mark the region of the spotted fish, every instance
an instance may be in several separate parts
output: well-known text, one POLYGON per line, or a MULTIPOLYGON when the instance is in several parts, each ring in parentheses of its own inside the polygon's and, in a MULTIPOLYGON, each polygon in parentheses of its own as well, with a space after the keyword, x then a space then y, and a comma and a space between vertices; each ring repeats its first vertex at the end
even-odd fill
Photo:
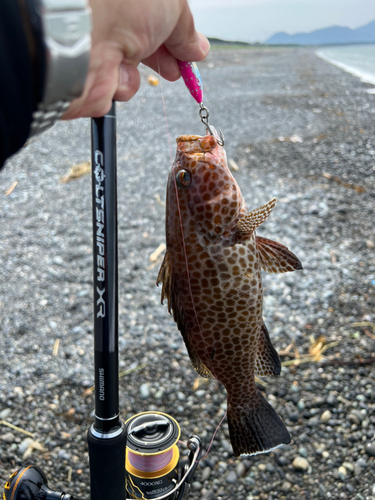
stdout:
POLYGON ((168 178, 166 212, 166 234, 167 250, 156 283, 162 283, 161 299, 167 298, 169 312, 173 311, 174 318, 183 337, 193 366, 201 376, 217 378, 227 389, 228 424, 232 446, 235 456, 265 452, 290 442, 290 435, 279 417, 260 392, 255 383, 255 376, 271 376, 280 374, 281 366, 279 357, 272 344, 262 316, 263 293, 262 289, 261 270, 277 273, 302 269, 300 261, 285 245, 255 235, 256 228, 266 220, 276 203, 275 198, 259 208, 249 211, 237 183, 228 168, 225 150, 218 144, 215 135, 198 136, 186 135, 177 138, 177 156, 168 178))

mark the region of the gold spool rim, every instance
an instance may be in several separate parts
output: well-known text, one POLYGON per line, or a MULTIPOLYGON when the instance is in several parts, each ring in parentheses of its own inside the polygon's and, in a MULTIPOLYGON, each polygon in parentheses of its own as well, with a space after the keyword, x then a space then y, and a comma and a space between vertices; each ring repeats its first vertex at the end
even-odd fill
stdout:
POLYGON ((129 421, 141 415, 150 414, 155 414, 164 416, 170 419, 175 423, 178 430, 178 434, 176 439, 174 441, 171 446, 160 451, 158 451, 154 453, 147 453, 136 451, 132 449, 128 446, 126 446, 126 450, 129 450, 134 454, 141 456, 154 456, 159 455, 168 451, 176 445, 180 438, 181 432, 180 426, 179 425, 175 419, 169 415, 165 413, 156 411, 148 411, 137 414, 131 417, 126 421, 125 422, 125 426, 127 425, 129 421))
POLYGON ((178 462, 180 453, 178 447, 174 444, 173 453, 171 461, 162 469, 156 471, 150 472, 146 472, 135 468, 129 461, 128 457, 129 449, 126 450, 126 463, 125 467, 127 472, 132 475, 144 479, 156 479, 160 477, 164 476, 170 473, 176 466, 178 462))

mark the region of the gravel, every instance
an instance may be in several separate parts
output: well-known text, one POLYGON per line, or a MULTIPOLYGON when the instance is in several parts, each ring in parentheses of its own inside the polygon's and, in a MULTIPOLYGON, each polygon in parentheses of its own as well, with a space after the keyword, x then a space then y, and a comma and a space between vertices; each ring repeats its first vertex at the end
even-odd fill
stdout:
MULTIPOLYGON (((374 364, 366 363, 374 352, 375 294, 374 222, 375 182, 375 95, 367 93, 369 85, 316 57, 310 49, 216 50, 200 65, 211 122, 225 133, 227 154, 240 168, 234 173, 250 208, 256 208, 276 195, 279 203, 258 234, 286 244, 301 259, 305 270, 284 275, 264 275, 265 294, 264 315, 275 348, 285 353, 281 361, 291 361, 296 352, 303 359, 314 341, 329 346, 320 360, 283 367, 281 376, 260 387, 291 431, 292 443, 266 455, 236 459, 227 445, 229 437, 226 421, 218 431, 210 452, 197 471, 191 499, 254 500, 317 498, 371 500, 375 497, 375 413, 374 364)), ((93 417, 93 374, 91 208, 89 175, 65 184, 58 182, 72 165, 90 159, 89 120, 72 123, 60 123, 11 159, 1 173, 0 212, 2 232, 0 241, 1 305, 0 338, 0 419, 33 434, 33 444, 25 448, 28 437, 13 428, 0 424, 0 479, 3 484, 14 468, 34 463, 44 468, 52 487, 88 499, 89 475, 86 434, 93 417), (4 193, 17 180, 13 193, 4 193)), ((145 83, 150 70, 141 68, 143 84, 135 99, 118 106, 119 287, 120 371, 126 373, 120 380, 121 418, 154 408, 171 414, 180 423, 183 441, 195 433, 201 435, 206 449, 226 407, 225 391, 217 382, 200 380, 198 384, 180 335, 165 306, 160 306, 160 289, 154 287, 160 261, 155 266, 148 258, 164 240, 164 195, 170 159, 160 88, 145 83)), ((184 133, 203 133, 197 107, 182 84, 162 82, 173 154, 175 137, 184 133)))

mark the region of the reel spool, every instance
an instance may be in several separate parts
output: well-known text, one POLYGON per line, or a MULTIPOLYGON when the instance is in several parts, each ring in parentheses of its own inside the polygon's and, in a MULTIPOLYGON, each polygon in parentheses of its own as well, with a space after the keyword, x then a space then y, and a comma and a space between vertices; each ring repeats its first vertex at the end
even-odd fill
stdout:
MULTIPOLYGON (((170 416, 159 412, 145 412, 134 416, 125 423, 127 435, 126 458, 126 489, 131 498, 146 499, 156 499, 172 491, 176 486, 179 479, 178 465, 180 453, 177 445, 180 435, 180 428, 177 422, 170 416)), ((169 500, 176 498, 175 493, 165 498, 169 500)))

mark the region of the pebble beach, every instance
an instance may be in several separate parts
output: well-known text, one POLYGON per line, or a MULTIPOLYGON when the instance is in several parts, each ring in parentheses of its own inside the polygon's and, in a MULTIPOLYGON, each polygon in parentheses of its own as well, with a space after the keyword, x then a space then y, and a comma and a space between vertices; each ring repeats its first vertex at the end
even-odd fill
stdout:
MULTIPOLYGON (((237 459, 233 454, 225 419, 206 458, 200 462, 192 487, 191 500, 279 500, 326 499, 375 500, 375 96, 372 86, 317 57, 311 48, 222 48, 212 50, 207 60, 199 64, 204 86, 204 102, 210 112, 210 123, 223 131, 228 159, 249 209, 257 208, 276 196, 278 205, 256 233, 286 245, 302 262, 304 270, 280 275, 264 274, 264 317, 274 346, 280 354, 283 366, 280 378, 259 380, 259 386, 288 427, 293 441, 270 453, 237 459)), ((91 179, 88 174, 63 182, 72 167, 90 160, 90 122, 83 120, 58 124, 11 159, 0 173, 0 485, 4 484, 12 470, 34 463, 45 471, 51 487, 81 498, 89 498, 89 475, 86 433, 93 420, 93 356, 91 179)), ((141 67, 142 87, 134 99, 117 105, 119 286, 120 411, 123 421, 141 411, 156 410, 170 414, 180 423, 183 442, 192 434, 200 434, 206 450, 226 408, 226 391, 217 381, 201 379, 192 368, 184 343, 155 283, 163 255, 166 181, 175 150, 175 137, 182 134, 204 134, 197 106, 181 82, 149 85, 150 69, 141 67)))

